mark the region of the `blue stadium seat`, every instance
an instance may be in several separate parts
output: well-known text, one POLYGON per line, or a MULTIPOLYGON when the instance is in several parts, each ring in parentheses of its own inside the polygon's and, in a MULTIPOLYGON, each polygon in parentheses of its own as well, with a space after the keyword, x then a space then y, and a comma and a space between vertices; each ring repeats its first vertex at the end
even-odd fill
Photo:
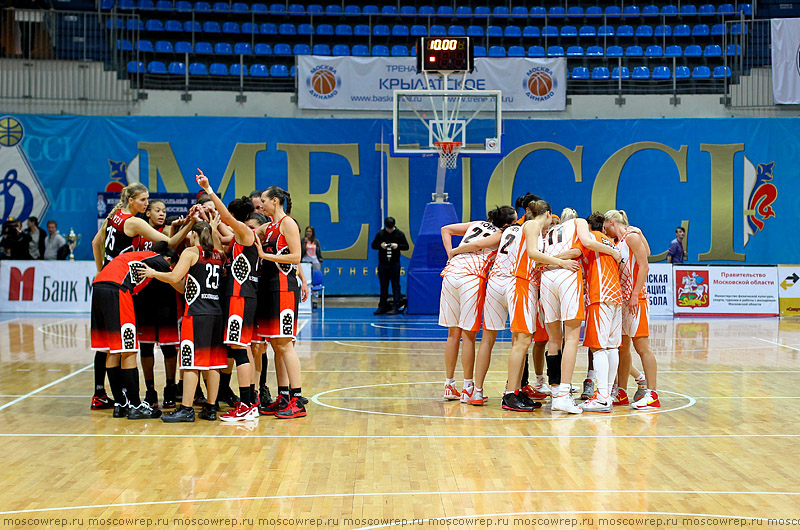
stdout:
POLYGON ((296 65, 292 65, 289 71, 289 73, 290 77, 295 78, 296 76, 296 65))
POLYGON ((530 17, 533 18, 545 18, 547 15, 547 9, 542 6, 533 6, 530 10, 530 17))
POLYGON ((372 32, 374 36, 390 36, 391 32, 389 26, 384 24, 378 24, 373 26, 373 30, 372 32))
POLYGON ((545 57, 545 52, 543 46, 537 45, 533 45, 528 48, 528 57, 541 58, 545 57))
POLYGON ((654 37, 667 37, 672 36, 672 30, 671 26, 667 25, 657 25, 654 30, 654 37))
MULTIPOLYGON (((316 31, 317 35, 334 35, 333 25, 329 24, 320 24, 316 26, 316 31)), ((262 34, 264 33, 262 24, 262 34)))
POLYGON ((601 46, 594 45, 588 47, 585 53, 586 57, 603 57, 604 51, 601 46))
POLYGON ((298 43, 293 46, 293 55, 297 56, 306 55, 311 55, 311 48, 308 44, 302 43, 298 43))
POLYGON ((704 24, 698 24, 693 27, 692 32, 692 37, 704 37, 710 35, 710 31, 708 25, 704 24))
POLYGON ((523 30, 523 37, 539 37, 540 35, 540 31, 538 27, 536 26, 525 26, 523 30))
POLYGON ((597 6, 590 6, 585 9, 585 16, 589 18, 598 18, 603 16, 603 12, 601 7, 597 6))
POLYGON ((145 66, 143 62, 139 61, 130 61, 127 65, 127 73, 145 73, 145 66))
POLYGON ((563 18, 566 16, 566 12, 564 8, 560 6, 551 6, 548 11, 548 18, 563 18))
POLYGON ((731 77, 731 69, 726 66, 715 66, 713 73, 713 78, 717 79, 721 79, 726 77, 729 78, 731 77))
POLYGON ((641 15, 640 8, 636 5, 626 5, 623 10, 623 17, 638 17, 641 15))
POLYGON ((147 72, 151 74, 166 74, 167 70, 165 64, 161 61, 149 61, 147 68, 147 72))
POLYGON ((682 50, 680 46, 676 45, 668 45, 663 56, 668 57, 682 57, 682 50))
POLYGON ((247 66, 238 64, 240 63, 235 63, 230 66, 230 70, 229 74, 233 77, 247 77, 248 73, 247 66))
POLYGON ((400 24, 392 26, 391 32, 392 36, 405 37, 410 35, 409 31, 409 27, 406 25, 401 25, 400 24))
POLYGON ((417 15, 417 10, 415 6, 405 5, 400 7, 399 16, 404 17, 413 17, 417 15))
POLYGON ((141 11, 149 11, 154 10, 154 4, 153 0, 138 0, 137 5, 137 9, 141 11))
POLYGON ((230 11, 230 5, 226 2, 215 2, 213 5, 213 11, 216 13, 229 13, 230 11))
POLYGON ((283 55, 287 56, 292 55, 292 51, 290 45, 285 43, 278 43, 273 46, 273 51, 274 55, 283 55))
POLYGON ((726 46, 726 55, 730 57, 737 56, 741 55, 741 45, 730 44, 726 46))
POLYGON ((487 55, 486 49, 484 46, 476 45, 475 45, 473 49, 474 57, 486 57, 487 55))
POLYGON ((579 36, 582 37, 595 37, 597 34, 596 28, 593 26, 582 26, 579 31, 579 36))
POLYGON ((169 41, 162 41, 156 41, 154 48, 156 53, 174 53, 173 44, 169 41))
MULTIPOLYGON (((731 35, 740 35, 742 32, 742 28, 741 23, 735 23, 731 25, 730 32, 731 35)), ((745 32, 746 34, 746 29, 745 32)))
POLYGON ((625 57, 643 57, 643 52, 642 47, 637 45, 628 46, 625 51, 625 57))
POLYGON ((208 42, 203 41, 195 42, 194 49, 194 54, 213 54, 213 49, 212 45, 208 42))
POLYGON ((249 34, 254 35, 260 33, 258 25, 254 23, 250 22, 244 22, 241 26, 241 34, 249 34))
POLYGON ((396 57, 406 57, 409 55, 407 46, 403 45, 393 45, 390 51, 391 52, 391 56, 396 57))
POLYGON ((711 72, 709 66, 696 66, 692 72, 692 78, 697 79, 709 79, 711 76, 711 72))
POLYGON ((101 5, 100 9, 103 11, 109 11, 113 9, 116 4, 116 0, 101 0, 101 5))
POLYGON ((233 50, 234 54, 239 55, 252 55, 252 47, 250 43, 244 42, 235 43, 233 50))
POLYGON ((541 37, 559 37, 559 30, 557 26, 547 25, 542 28, 541 33, 541 37))
POLYGON ((315 33, 314 28, 311 24, 307 23, 302 23, 297 25, 297 35, 314 35, 315 33))
POLYGON ((635 33, 635 37, 644 37, 642 38, 652 37, 654 33, 652 26, 648 25, 641 25, 636 28, 635 33))
POLYGON ((684 50, 684 57, 702 57, 702 48, 698 45, 688 45, 684 50))
POLYGON ((221 28, 219 23, 215 21, 208 21, 203 24, 203 33, 221 33, 221 28))
POLYGON ((506 57, 506 51, 504 47, 500 46, 491 46, 488 51, 488 56, 491 57, 506 57))
POLYGON ((177 41, 174 45, 174 52, 183 54, 184 53, 193 53, 193 51, 191 43, 186 41, 177 41))
POLYGON ((634 32, 633 27, 629 25, 621 25, 617 27, 616 32, 617 37, 634 37, 634 32))
POLYGON ((240 2, 235 2, 232 4, 231 11, 235 14, 244 14, 249 13, 250 9, 246 3, 240 2))
MULTIPOLYGON (((282 15, 286 13, 286 8, 285 4, 279 3, 274 3, 269 6, 269 12, 274 15, 282 15)), ((339 15, 341 12, 341 8, 339 8, 339 15)))
POLYGON ((627 66, 620 67, 613 67, 611 74, 611 79, 617 80, 621 78, 621 79, 625 80, 626 79, 630 79, 630 72, 627 66))
POLYGON ((613 37, 615 34, 613 26, 609 25, 603 25, 598 28, 597 33, 597 37, 613 37))
POLYGON ((567 17, 576 18, 582 18, 584 15, 584 9, 580 6, 572 6, 567 9, 567 17))
POLYGON ((661 15, 665 17, 672 17, 677 16, 678 12, 678 8, 674 5, 664 5, 661 9, 661 15))
POLYGON ((508 56, 511 57, 525 57, 526 55, 524 47, 516 45, 508 47, 508 56))
POLYGON ((118 39, 117 42, 117 50, 126 51, 133 51, 133 47, 130 40, 126 39, 118 39))
POLYGON ((390 51, 387 45, 372 45, 371 55, 377 57, 386 57, 390 56, 390 51))
POLYGON ((435 16, 435 10, 433 7, 429 6, 421 6, 418 10, 418 15, 422 17, 430 17, 435 16))
POLYGON ((504 37, 517 38, 522 36, 521 28, 518 26, 510 25, 505 27, 504 32, 504 37))
MULTIPOLYGON (((376 5, 368 4, 370 5, 365 5, 361 7, 361 13, 367 17, 372 16, 377 16, 381 13, 379 9, 376 5)), ((415 7, 414 10, 415 12, 415 7)))
POLYGON ((127 11, 127 10, 131 10, 135 9, 136 5, 134 1, 132 0, 119 0, 118 5, 119 9, 127 11))
POLYGON ((267 66, 263 64, 253 64, 250 68, 250 75, 253 77, 269 77, 267 66))
POLYGON ((272 49, 270 45, 265 43, 256 43, 254 47, 254 55, 272 55, 272 49))
POLYGON ((610 46, 606 49, 606 56, 609 57, 615 57, 613 58, 622 57, 624 56, 623 50, 621 46, 614 45, 610 46))
POLYGON ((673 31, 673 36, 677 38, 678 37, 689 37, 691 34, 691 30, 688 25, 684 24, 679 24, 674 26, 673 31))
POLYGON ((691 73, 689 67, 685 66, 676 66, 675 71, 675 79, 688 79, 691 77, 691 73))
POLYGON ((363 44, 355 44, 352 48, 352 56, 361 57, 367 57, 370 55, 368 46, 363 44))
POLYGON ((523 6, 514 6, 511 11, 511 18, 527 18, 529 14, 528 9, 523 6))
POLYGON ((578 37, 578 32, 576 27, 571 25, 565 25, 561 27, 560 33, 561 37, 578 37))
POLYGON ((581 66, 577 66, 572 69, 572 79, 579 80, 590 80, 590 72, 588 68, 581 66))
POLYGON ((714 5, 710 4, 703 4, 698 9, 698 15, 702 17, 710 16, 714 16, 716 13, 716 9, 714 5))
POLYGON ((149 40, 141 40, 136 43, 136 47, 139 52, 154 52, 154 48, 152 42, 149 40))
POLYGON ((494 25, 489 25, 486 31, 486 35, 489 37, 502 37, 503 35, 503 30, 500 26, 494 25))
POLYGON ((208 75, 207 66, 203 63, 191 63, 189 66, 189 75, 206 76, 208 75))
POLYGON ((638 66, 633 68, 632 79, 639 80, 645 80, 650 79, 650 72, 648 67, 644 66, 638 66))
POLYGON ((593 67, 592 74, 592 79, 597 80, 609 80, 610 76, 608 68, 603 66, 593 67))
POLYGON ((549 46, 547 50, 547 56, 550 57, 563 57, 566 55, 562 46, 555 45, 553 46, 549 46))
POLYGON ((459 25, 451 25, 453 26, 449 26, 447 30, 448 36, 466 36, 466 32, 464 27, 459 25))
POLYGON ((172 11, 174 8, 173 4, 171 0, 158 0, 155 5, 155 9, 159 11, 172 11))
POLYGON ((497 6, 493 9, 492 13, 494 17, 498 17, 500 18, 507 17, 510 15, 509 8, 505 6, 497 6))
POLYGON ((252 13, 257 14, 267 14, 269 11, 266 5, 262 3, 253 3, 250 8, 252 13))
POLYGON ((484 30, 482 26, 472 25, 467 27, 467 36, 474 37, 483 37, 484 35, 484 30))
POLYGON ((335 27, 335 35, 340 36, 353 36, 353 28, 348 24, 337 24, 335 27))
POLYGON ((454 15, 454 10, 451 6, 447 5, 444 5, 437 8, 437 16, 448 17, 453 17, 454 15))
POLYGON ((357 5, 346 5, 343 12, 345 16, 359 16, 361 13, 361 7, 357 5))
POLYGON ((566 51, 566 56, 569 57, 583 57, 584 55, 584 51, 583 47, 579 46, 569 46, 566 51))
POLYGON ((343 14, 343 10, 341 5, 332 5, 330 4, 325 6, 324 13, 329 16, 339 16, 343 14))
POLYGON ((680 16, 697 16, 697 11, 696 6, 692 4, 682 4, 680 10, 680 16))
POLYGON ((455 16, 458 18, 467 18, 472 16, 472 8, 469 6, 458 6, 455 12, 455 16))
POLYGON ((222 26, 222 32, 229 34, 240 34, 240 29, 239 25, 235 22, 224 22, 222 26))
MULTIPOLYGON (((177 0, 175 3, 175 11, 184 13, 192 11, 192 3, 187 0, 177 0)), ((185 64, 184 67, 185 69, 185 64)))
POLYGON ((653 69, 652 80, 667 80, 671 79, 671 72, 669 67, 665 66, 658 66, 653 69))
POLYGON ((183 25, 181 21, 175 20, 167 20, 164 24, 164 30, 167 32, 183 32, 183 25))
MULTIPOLYGON (((211 11, 211 7, 209 3, 205 1, 196 1, 193 8, 195 12, 209 12, 211 11)), ((190 67, 191 69, 191 64, 190 67)))
POLYGON ((607 6, 605 9, 604 13, 607 18, 619 18, 621 15, 621 11, 619 7, 615 6, 611 5, 613 6, 607 6))
POLYGON ((646 47, 645 53, 645 57, 650 58, 654 58, 663 57, 664 54, 663 49, 660 45, 651 45, 646 47))
POLYGON ((282 64, 275 64, 270 67, 269 73, 271 77, 289 77, 289 72, 287 66, 282 64))
POLYGON ((322 6, 319 4, 308 4, 306 7, 306 13, 313 16, 322 15, 324 14, 324 10, 322 6))
POLYGON ((442 25, 431 25, 429 31, 430 36, 446 36, 447 32, 446 28, 442 25))
POLYGON ((327 56, 331 56, 331 50, 329 44, 314 44, 312 51, 313 55, 327 56))
POLYGON ((342 44, 338 44, 333 46, 332 53, 333 56, 350 56, 350 51, 348 45, 342 44))
POLYGON ((386 5, 381 8, 381 15, 385 16, 390 17, 398 16, 398 10, 396 6, 392 5, 386 5))
POLYGON ((297 35, 296 25, 289 23, 281 23, 278 28, 278 34, 283 35, 297 35))
POLYGON ((722 57, 722 50, 720 46, 715 44, 712 44, 705 47, 703 55, 706 57, 722 57))
POLYGON ((428 36, 428 32, 426 26, 422 25, 412 25, 410 29, 410 33, 412 37, 428 36))
POLYGON ((724 24, 718 23, 719 24, 714 24, 711 28, 711 36, 721 36, 725 35, 726 31, 725 26, 724 24))
POLYGON ((168 73, 172 75, 177 75, 186 76, 186 66, 184 62, 175 61, 170 63, 168 67, 168 73))
POLYGON ((658 6, 654 5, 647 5, 642 8, 641 13, 642 17, 649 18, 653 17, 654 18, 659 16, 660 12, 658 6))
POLYGON ((202 33, 202 27, 199 21, 194 20, 194 21, 184 21, 184 32, 191 33, 202 33))
POLYGON ((372 31, 369 25, 365 24, 356 24, 352 30, 352 34, 356 36, 360 36, 369 37, 372 31))
POLYGON ((228 69, 226 65, 221 63, 212 63, 209 67, 209 74, 213 76, 228 76, 228 69))
POLYGON ((163 24, 160 20, 152 19, 153 20, 148 20, 145 26, 146 31, 153 32, 163 32, 164 28, 163 24))
POLYGON ((717 9, 717 14, 720 15, 732 15, 736 13, 736 10, 735 10, 733 5, 728 3, 726 4, 721 4, 717 9))

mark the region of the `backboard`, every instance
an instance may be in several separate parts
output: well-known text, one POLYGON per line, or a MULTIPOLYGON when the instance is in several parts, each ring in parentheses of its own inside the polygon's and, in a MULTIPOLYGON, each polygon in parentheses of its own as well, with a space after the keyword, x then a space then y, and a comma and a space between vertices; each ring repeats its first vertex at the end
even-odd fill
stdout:
POLYGON ((501 154, 502 124, 501 91, 479 90, 395 90, 394 94, 393 109, 393 133, 392 148, 393 154, 421 155, 438 153, 433 142, 461 142, 461 154, 501 154))

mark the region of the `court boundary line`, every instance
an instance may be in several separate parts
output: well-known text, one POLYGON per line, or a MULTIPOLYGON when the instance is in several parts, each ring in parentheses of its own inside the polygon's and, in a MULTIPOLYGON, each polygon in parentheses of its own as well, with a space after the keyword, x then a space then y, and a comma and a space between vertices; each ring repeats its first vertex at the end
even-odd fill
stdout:
MULTIPOLYGON (((794 434, 780 434, 776 433, 760 434, 707 434, 619 435, 589 435, 553 434, 533 435, 524 433, 512 435, 353 435, 299 435, 259 434, 189 434, 185 433, 167 434, 122 433, 0 433, 0 438, 151 438, 191 438, 202 439, 225 438, 234 438, 321 439, 459 439, 467 438, 474 439, 542 439, 551 440, 555 438, 592 439, 673 439, 738 438, 800 438, 800 433, 794 434)), ((255 421, 248 423, 252 426, 256 425, 255 421)), ((247 423, 235 425, 246 427, 247 423)))
POLYGON ((800 351, 800 348, 795 347, 784 344, 774 341, 757 337, 752 337, 752 338, 757 340, 775 345, 786 348, 796 351, 800 351))
POLYGON ((1 411, 29 397, 66 380, 93 367, 95 363, 91 363, 78 370, 71 373, 43 386, 36 389, 10 402, 0 406, 0 411, 1 411))

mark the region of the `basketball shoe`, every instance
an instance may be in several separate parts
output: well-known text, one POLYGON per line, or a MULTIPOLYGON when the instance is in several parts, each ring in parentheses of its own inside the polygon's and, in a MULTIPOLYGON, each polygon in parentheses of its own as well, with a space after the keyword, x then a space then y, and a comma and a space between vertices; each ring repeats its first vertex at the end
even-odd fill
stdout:
POLYGON ((629 399, 626 390, 622 388, 615 386, 611 394, 612 404, 613 406, 628 405, 629 403, 629 399))
POLYGON ((166 423, 193 422, 195 421, 195 412, 193 408, 182 405, 172 412, 161 416, 162 421, 166 423))
POLYGON ((91 404, 91 410, 103 410, 107 409, 114 408, 114 404, 105 392, 102 396, 93 396, 91 404))
POLYGON ((131 408, 129 402, 126 400, 125 404, 114 403, 113 418, 123 418, 127 417, 129 409, 131 408))
POLYGON ((223 421, 227 422, 250 421, 255 420, 258 416, 257 405, 247 405, 241 402, 237 403, 235 408, 223 414, 219 415, 219 418, 223 421))
POLYGON ((657 392, 653 390, 646 389, 644 395, 640 399, 633 402, 630 406, 635 409, 640 410, 644 410, 659 409, 661 406, 657 392))
POLYGON ((591 397, 586 401, 579 406, 583 411, 588 412, 607 413, 611 412, 613 408, 610 401, 604 401, 600 399, 599 394, 595 391, 591 397))
POLYGON ((506 393, 502 399, 502 409, 520 412, 532 412, 534 409, 533 402, 528 399, 525 395, 518 390, 512 393, 506 393))
POLYGON ((521 388, 522 393, 523 393, 528 397, 533 400, 545 400, 548 394, 538 391, 533 387, 529 384, 521 388))
POLYGON ((162 414, 160 410, 152 408, 146 401, 142 401, 137 407, 129 407, 127 418, 131 420, 146 419, 154 419, 159 418, 162 414))
POLYGON ((157 392, 154 388, 146 391, 144 400, 154 409, 159 409, 159 402, 157 392))
POLYGON ((591 398, 595 392, 595 383, 592 379, 586 378, 583 383, 583 390, 581 394, 580 399, 587 400, 591 398))
POLYGON ((259 407, 258 412, 262 415, 274 415, 279 411, 285 409, 289 404, 289 399, 283 394, 279 394, 277 399, 273 402, 265 407, 259 407))
POLYGON ((470 396, 468 400, 469 404, 477 406, 481 406, 485 405, 485 400, 483 394, 483 389, 479 390, 473 387, 473 392, 470 396))
POLYGON ((163 398, 164 396, 162 407, 164 409, 170 409, 176 407, 176 397, 177 385, 167 385, 163 390, 163 398))
POLYGON ((217 413, 219 409, 218 405, 206 403, 201 411, 196 415, 201 419, 209 421, 217 421, 217 413))
POLYGON ((450 401, 459 400, 461 396, 460 392, 455 388, 455 385, 451 384, 445 384, 444 395, 444 399, 450 401))
POLYGON ((551 392, 550 387, 542 380, 537 380, 533 387, 535 391, 548 396, 552 393, 551 392))
POLYGON ((304 406, 299 401, 297 396, 291 398, 287 407, 275 413, 275 417, 279 419, 289 419, 294 418, 305 417, 307 413, 304 406))
POLYGON ((584 410, 577 406, 571 393, 572 392, 561 395, 557 395, 552 399, 551 409, 554 411, 561 411, 573 414, 581 414, 584 410))
POLYGON ((272 402, 272 398, 270 390, 267 385, 261 385, 259 389, 259 403, 260 407, 264 408, 268 406, 272 402))
POLYGON ((469 386, 471 387, 466 387, 461 391, 460 398, 461 403, 469 403, 475 390, 475 386, 469 386))
POLYGON ((647 383, 645 379, 641 380, 637 380, 637 390, 634 396, 633 401, 635 402, 640 400, 644 395, 647 390, 647 383))

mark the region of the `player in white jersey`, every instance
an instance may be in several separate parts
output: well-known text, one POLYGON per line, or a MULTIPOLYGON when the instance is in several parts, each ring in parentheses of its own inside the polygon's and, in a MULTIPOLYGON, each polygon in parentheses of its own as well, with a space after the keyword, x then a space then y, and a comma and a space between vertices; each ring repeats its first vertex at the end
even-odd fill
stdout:
MULTIPOLYGON (((625 337, 629 337, 641 358, 648 387, 640 398, 631 403, 631 407, 639 410, 656 409, 661 407, 657 391, 657 363, 649 343, 649 300, 645 284, 649 268, 648 262, 649 246, 644 236, 640 231, 629 226, 627 215, 622 210, 611 210, 605 213, 606 220, 604 226, 605 232, 616 240, 624 259, 620 266, 620 279, 623 295, 623 320, 622 324, 623 342, 619 352, 620 362, 618 372, 619 398, 626 387, 631 369, 630 343, 625 337)), ((615 403, 621 402, 618 398, 615 403)))
POLYGON ((535 285, 532 285, 533 272, 536 265, 545 265, 572 271, 580 270, 580 264, 576 261, 543 254, 538 248, 543 230, 550 226, 552 220, 550 207, 547 202, 540 200, 531 203, 529 207, 532 218, 523 225, 515 274, 515 293, 516 301, 511 325, 512 337, 512 349, 509 358, 507 388, 502 405, 503 409, 526 412, 534 410, 536 406, 521 389, 521 378, 524 358, 532 340, 535 327, 537 309, 535 285), (520 252, 524 247, 525 253, 520 252))
MULTIPOLYGON (((580 337, 581 324, 584 319, 584 306, 583 275, 580 269, 574 272, 560 269, 547 268, 543 271, 540 292, 540 299, 545 316, 549 337, 548 349, 555 352, 562 344, 562 323, 563 325, 563 342, 561 372, 561 381, 557 392, 552 401, 552 409, 577 414, 583 412, 575 403, 571 393, 571 383, 580 337)), ((569 207, 562 212, 561 223, 551 228, 544 239, 543 253, 549 256, 555 256, 574 249, 580 249, 580 245, 592 251, 611 255, 619 262, 620 252, 601 243, 591 236, 586 220, 577 217, 577 213, 569 207)))
POLYGON ((472 395, 474 386, 473 375, 475 356, 475 338, 480 328, 487 275, 494 259, 503 229, 516 220, 516 212, 511 206, 503 206, 489 212, 487 221, 447 225, 441 229, 443 244, 450 259, 442 272, 442 287, 440 299, 439 326, 448 327, 448 338, 445 348, 446 377, 444 398, 448 400, 461 400, 467 403, 472 395), (455 387, 454 374, 458 356, 459 345, 463 339, 464 344, 462 359, 464 378, 463 396, 455 387), (452 238, 455 234, 464 236, 457 249, 452 249, 452 238))

